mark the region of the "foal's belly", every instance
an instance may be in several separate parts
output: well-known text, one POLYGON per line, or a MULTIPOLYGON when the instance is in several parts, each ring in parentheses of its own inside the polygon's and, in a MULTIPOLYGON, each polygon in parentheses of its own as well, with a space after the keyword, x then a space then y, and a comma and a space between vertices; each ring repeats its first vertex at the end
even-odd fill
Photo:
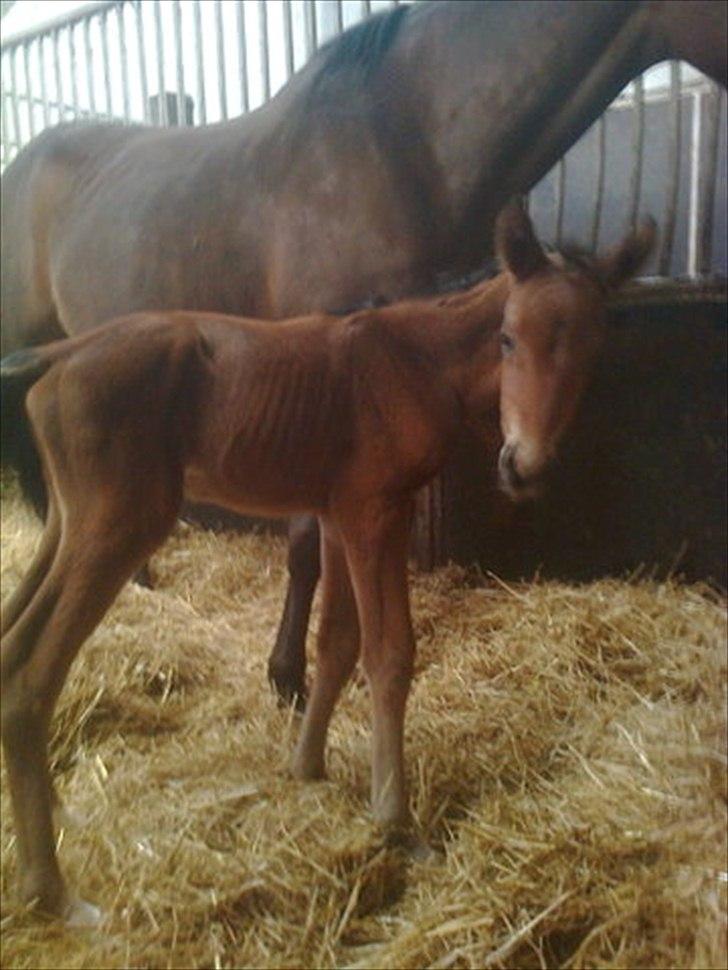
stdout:
POLYGON ((216 505, 246 515, 258 515, 266 517, 284 517, 304 512, 319 513, 324 512, 328 503, 329 488, 322 476, 310 473, 304 476, 291 474, 283 470, 273 470, 262 467, 235 478, 223 478, 198 467, 189 466, 185 469, 184 484, 184 496, 187 501, 216 505))

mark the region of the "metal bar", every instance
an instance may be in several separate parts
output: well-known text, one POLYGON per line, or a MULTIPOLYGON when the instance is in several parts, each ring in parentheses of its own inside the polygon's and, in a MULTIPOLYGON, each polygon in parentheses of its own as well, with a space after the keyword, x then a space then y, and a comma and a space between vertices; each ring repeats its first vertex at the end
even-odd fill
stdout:
POLYGON ((135 8, 137 31, 137 35, 139 66, 140 87, 142 100, 142 107, 143 117, 145 121, 149 120, 148 86, 147 75, 146 50, 144 39, 144 30, 141 0, 137 0, 135 8))
POLYGON ((177 108, 177 125, 182 126, 187 125, 183 53, 182 38, 182 12, 179 0, 174 0, 173 7, 173 16, 176 66, 177 108))
POLYGON ((70 25, 68 29, 68 41, 70 60, 71 92, 71 101, 73 109, 73 117, 77 118, 80 112, 80 107, 78 85, 78 64, 76 46, 74 41, 75 25, 70 25))
POLYGON ((243 0, 239 0, 236 10, 237 18, 239 53, 239 69, 241 85, 242 108, 244 113, 249 110, 249 92, 247 58, 247 40, 246 33, 244 4, 243 0))
POLYGON ((559 161, 557 166, 556 187, 556 212, 555 235, 555 244, 558 248, 562 241, 565 203, 566 181, 566 160, 563 156, 559 161))
POLYGON ((62 79, 60 64, 59 31, 57 28, 52 34, 52 44, 54 75, 54 80, 56 92, 56 98, 58 110, 58 122, 63 122, 66 113, 66 109, 64 103, 62 79))
POLYGON ((20 124, 20 117, 17 90, 17 82, 16 61, 18 48, 14 48, 9 51, 10 73, 11 105, 16 148, 20 150, 22 143, 20 124))
POLYGON ((688 211, 687 270, 689 276, 697 276, 698 266, 699 210, 699 180, 701 151, 702 103, 702 96, 700 92, 696 92, 692 99, 692 115, 690 157, 689 207, 688 211))
POLYGON ((101 43, 103 64, 105 93, 107 113, 109 117, 113 117, 112 93, 111 89, 110 64, 108 38, 107 11, 104 11, 101 16, 100 21, 101 43))
POLYGON ((16 148, 19 151, 22 144, 19 115, 19 108, 17 92, 17 75, 16 68, 17 48, 12 48, 9 52, 8 58, 9 62, 11 107, 16 148))
POLYGON ((223 120, 227 120, 227 101, 225 67, 225 56, 221 0, 215 0, 215 13, 216 33, 218 64, 218 91, 219 95, 221 116, 223 120))
POLYGON ((699 220, 700 230, 698 260, 698 272, 703 275, 709 273, 711 269, 715 198, 718 155, 721 94, 716 84, 712 83, 704 97, 705 140, 703 157, 704 161, 701 172, 700 207, 701 211, 699 220))
POLYGON ((85 49, 87 82, 89 101, 89 107, 92 114, 96 114, 96 108, 93 73, 93 54, 90 37, 90 19, 86 19, 83 23, 85 49))
POLYGON ((287 78, 291 77, 295 71, 293 35, 291 0, 284 0, 283 7, 284 33, 285 58, 286 62, 286 72, 287 78))
POLYGON ((102 11, 107 10, 116 4, 120 0, 99 0, 99 2, 89 3, 70 12, 65 13, 46 21, 40 26, 36 26, 15 34, 0 45, 5 49, 29 42, 56 29, 71 27, 102 11))
POLYGON ((47 81, 44 49, 45 47, 45 37, 40 37, 37 42, 37 46, 39 63, 39 74, 41 97, 43 121, 44 128, 50 126, 50 119, 48 102, 47 81))
POLYGON ((23 45, 23 52, 24 68, 28 114, 30 138, 34 137, 36 132, 34 116, 34 109, 29 62, 29 52, 30 42, 23 45))
POLYGON ((317 47, 317 36, 316 13, 314 0, 305 0, 304 14, 306 59, 311 58, 317 47))
POLYGON ((168 126, 169 122, 167 108, 165 79, 164 62, 164 53, 162 33, 161 4, 159 0, 155 0, 154 9, 155 31, 157 66, 157 75, 159 94, 159 123, 164 127, 168 126))
POLYGON ((4 89, 0 89, 0 113, 2 140, 2 161, 3 167, 10 158, 10 141, 6 102, 7 102, 7 95, 4 89))
POLYGON ((131 117, 130 104, 128 54, 126 41, 125 18, 124 6, 120 3, 116 8, 119 54, 121 72, 123 115, 125 121, 129 122, 131 117))
MULTIPOLYGON (((196 58, 198 117, 199 123, 205 124, 207 120, 204 68, 202 49, 202 28, 200 0, 195 0, 193 8, 195 37, 196 58)), ((247 91, 247 80, 246 82, 246 93, 247 91)))
POLYGON ((362 0, 362 6, 363 16, 369 16, 371 13, 371 0, 362 0))
POLYGON ((682 129, 682 110, 681 105, 682 97, 680 65, 678 61, 670 61, 670 97, 671 119, 668 149, 668 159, 669 169, 666 190, 666 203, 660 252, 658 262, 658 273, 662 276, 668 276, 672 259, 680 182, 680 172, 682 129))
POLYGON ((630 188, 630 215, 629 220, 630 226, 635 226, 638 218, 641 194, 644 148, 644 85, 643 78, 640 74, 633 82, 634 105, 634 125, 632 149, 633 155, 633 164, 630 188))
POLYGON ((337 34, 343 33, 343 9, 342 0, 336 0, 336 6, 335 10, 336 14, 336 30, 337 34))
POLYGON ((259 28, 260 50, 263 90, 263 98, 264 102, 269 100, 270 96, 270 74, 268 44, 268 31, 267 4, 266 0, 259 0, 259 13, 260 19, 259 28))
POLYGON ((593 210, 591 232, 591 252, 596 253, 598 246, 599 235, 604 202, 606 143, 606 118, 603 114, 597 121, 597 159, 596 182, 595 201, 593 210))

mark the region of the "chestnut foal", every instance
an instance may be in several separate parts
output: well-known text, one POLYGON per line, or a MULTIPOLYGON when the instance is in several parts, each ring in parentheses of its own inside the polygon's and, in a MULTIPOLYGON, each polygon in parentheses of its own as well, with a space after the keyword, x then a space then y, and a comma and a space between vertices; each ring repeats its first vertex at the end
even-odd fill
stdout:
POLYGON ((57 864, 52 813, 57 804, 45 751, 50 717, 72 660, 128 578, 173 529, 183 497, 265 516, 311 510, 321 519, 323 582, 316 677, 291 765, 297 779, 322 777, 327 727, 337 699, 361 652, 373 703, 372 801, 375 820, 391 830, 407 823, 402 727, 414 656, 406 566, 414 492, 438 471, 463 424, 478 424, 500 404, 505 441, 498 462, 502 485, 516 497, 535 490, 575 411, 603 335, 606 293, 634 273, 651 246, 655 229, 649 224, 629 236, 614 253, 589 265, 545 255, 521 209, 508 207, 497 222, 496 241, 504 272, 460 294, 363 311, 344 318, 314 315, 271 326, 257 321, 201 312, 143 312, 76 337, 12 355, 2 362, 3 398, 25 401, 51 499, 45 530, 32 565, 4 609, 2 650, 2 737, 13 805, 23 898, 74 923, 93 921, 96 910, 69 894, 57 864))

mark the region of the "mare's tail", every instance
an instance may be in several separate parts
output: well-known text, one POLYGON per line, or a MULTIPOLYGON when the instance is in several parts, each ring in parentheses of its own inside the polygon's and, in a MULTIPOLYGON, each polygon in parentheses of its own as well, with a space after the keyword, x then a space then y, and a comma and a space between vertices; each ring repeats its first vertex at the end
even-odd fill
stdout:
POLYGON ((54 362, 55 357, 43 348, 16 351, 0 360, 0 441, 2 466, 13 468, 17 472, 23 496, 30 502, 41 517, 45 517, 47 506, 47 490, 38 450, 34 439, 25 405, 26 396, 31 387, 38 381, 54 362))

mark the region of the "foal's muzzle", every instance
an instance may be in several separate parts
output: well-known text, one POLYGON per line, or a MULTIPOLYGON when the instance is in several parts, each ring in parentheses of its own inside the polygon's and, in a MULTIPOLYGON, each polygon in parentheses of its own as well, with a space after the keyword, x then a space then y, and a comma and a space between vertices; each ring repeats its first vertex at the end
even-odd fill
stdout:
POLYGON ((501 449, 498 462, 498 473, 499 487, 511 498, 516 501, 536 498, 540 494, 543 480, 543 468, 539 469, 538 473, 525 474, 518 468, 517 453, 517 446, 507 442, 501 449))

